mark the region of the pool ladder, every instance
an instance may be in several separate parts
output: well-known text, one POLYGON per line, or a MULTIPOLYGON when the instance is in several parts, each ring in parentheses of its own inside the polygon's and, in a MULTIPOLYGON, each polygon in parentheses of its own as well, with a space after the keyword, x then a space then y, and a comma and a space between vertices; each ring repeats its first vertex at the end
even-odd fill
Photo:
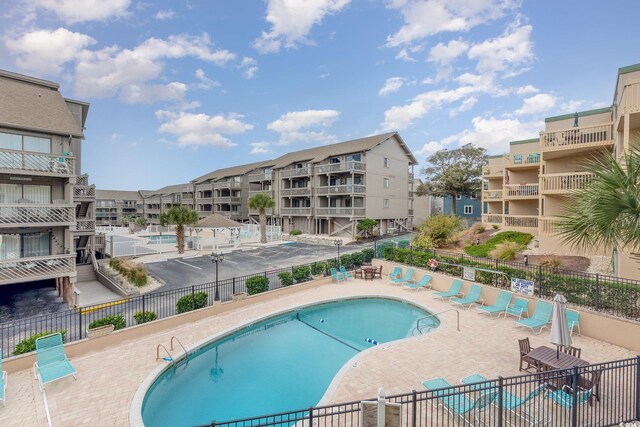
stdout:
POLYGON ((431 329, 431 325, 423 325, 421 328, 421 321, 432 318, 438 315, 452 311, 456 312, 456 317, 457 331, 460 332, 460 317, 459 312, 456 308, 452 308, 418 319, 416 323, 416 327, 412 331, 412 336, 418 335, 422 335, 422 328, 427 328, 431 329))
MULTIPOLYGON (((170 362, 174 367, 176 362, 175 358, 171 355, 170 351, 161 343, 158 343, 156 350, 156 360, 161 360, 160 353, 160 348, 164 349, 168 357, 163 358, 164 361, 170 362)), ((172 352, 174 349, 174 339, 178 343, 184 352, 186 361, 185 366, 189 363, 189 354, 184 346, 181 342, 176 336, 172 336, 170 342, 170 348, 172 352)))

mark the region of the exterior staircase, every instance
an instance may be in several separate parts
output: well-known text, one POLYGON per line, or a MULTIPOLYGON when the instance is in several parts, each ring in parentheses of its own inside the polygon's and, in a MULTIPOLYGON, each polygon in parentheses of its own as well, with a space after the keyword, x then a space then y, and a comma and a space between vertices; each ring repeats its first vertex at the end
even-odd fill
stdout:
POLYGON ((85 265, 76 265, 77 277, 77 282, 81 283, 82 282, 89 282, 98 280, 95 273, 93 265, 89 264, 85 265))

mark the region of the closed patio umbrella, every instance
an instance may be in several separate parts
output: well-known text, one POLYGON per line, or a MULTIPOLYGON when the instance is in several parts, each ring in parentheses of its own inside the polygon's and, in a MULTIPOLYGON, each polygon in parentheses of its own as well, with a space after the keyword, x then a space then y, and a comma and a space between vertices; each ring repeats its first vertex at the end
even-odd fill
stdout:
POLYGON ((566 306, 567 300, 563 295, 557 294, 554 298, 554 304, 551 322, 550 342, 557 346, 557 358, 559 358, 559 347, 562 346, 566 348, 571 347, 572 341, 566 317, 566 306))

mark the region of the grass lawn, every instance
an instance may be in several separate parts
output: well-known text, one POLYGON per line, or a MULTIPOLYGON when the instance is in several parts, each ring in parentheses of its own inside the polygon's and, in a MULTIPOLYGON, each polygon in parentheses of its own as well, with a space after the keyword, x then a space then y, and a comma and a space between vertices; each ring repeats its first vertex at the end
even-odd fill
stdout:
POLYGON ((469 255, 481 257, 489 257, 490 252, 499 244, 509 241, 517 243, 521 245, 526 246, 533 238, 532 234, 513 231, 506 231, 498 233, 480 245, 469 245, 464 248, 465 253, 469 255))

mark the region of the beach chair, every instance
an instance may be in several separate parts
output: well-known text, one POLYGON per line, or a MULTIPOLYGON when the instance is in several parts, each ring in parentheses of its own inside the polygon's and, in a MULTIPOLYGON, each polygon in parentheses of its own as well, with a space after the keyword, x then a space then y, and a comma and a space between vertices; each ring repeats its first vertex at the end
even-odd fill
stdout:
POLYGON ((579 312, 575 310, 567 309, 566 312, 566 317, 568 326, 570 333, 571 336, 574 332, 574 328, 577 328, 579 336, 581 333, 579 323, 579 316, 580 318, 579 312))
POLYGON ((339 283, 340 282, 346 279, 345 278, 341 273, 340 273, 335 269, 337 268, 331 268, 330 271, 332 279, 339 283))
POLYGON ((565 384, 562 388, 547 393, 545 397, 549 398, 566 411, 571 411, 575 401, 575 406, 580 406, 589 401, 593 395, 594 387, 587 390, 579 390, 574 401, 574 398, 571 387, 565 384))
POLYGON ((353 279, 354 277, 352 273, 348 272, 344 266, 341 266, 340 268, 340 272, 346 281, 347 280, 350 278, 353 279))
POLYGON ((521 319, 515 321, 516 326, 523 326, 531 329, 535 333, 535 329, 539 328, 537 334, 541 333, 542 329, 550 322, 552 314, 553 308, 553 304, 546 302, 542 301, 538 301, 536 306, 535 311, 531 318, 521 319))
POLYGON ((0 375, 1 373, 0 380, 0 400, 2 400, 3 404, 3 406, 6 406, 6 398, 7 376, 7 372, 2 370, 2 349, 0 349, 0 375))
POLYGON ((510 315, 514 316, 520 319, 524 316, 527 317, 528 315, 528 300, 520 298, 515 298, 514 303, 506 308, 505 312, 505 316, 510 315))
POLYGON ((388 274, 388 279, 395 279, 402 274, 402 270, 401 267, 397 266, 395 266, 392 271, 388 274))
POLYGON ((432 288, 431 287, 430 283, 431 277, 430 275, 424 275, 419 281, 414 283, 406 282, 402 284, 405 288, 413 290, 432 288))
POLYGON ((76 371, 68 360, 64 351, 62 336, 60 332, 42 337, 36 339, 36 350, 37 362, 33 364, 34 375, 39 381, 41 390, 45 384, 70 376, 77 380, 76 371))
POLYGON ((404 276, 397 278, 393 279, 389 279, 389 283, 392 284, 402 284, 402 283, 411 281, 413 277, 414 273, 414 269, 410 268, 408 268, 405 273, 404 276))
POLYGON ((483 302, 483 300, 481 296, 483 287, 477 284, 472 284, 468 292, 463 298, 459 298, 455 297, 450 299, 450 303, 457 304, 463 307, 471 307, 471 305, 476 304, 483 302))
POLYGON ((435 378, 423 382, 424 387, 433 392, 434 396, 438 398, 438 405, 434 404, 435 407, 441 406, 453 416, 462 418, 464 422, 470 425, 474 425, 477 423, 472 423, 470 419, 475 419, 482 426, 484 417, 479 417, 482 413, 495 399, 498 394, 497 390, 481 394, 474 400, 467 397, 466 393, 461 393, 451 386, 447 381, 442 378, 435 378))
POLYGON ((454 279, 448 291, 444 292, 434 292, 434 298, 439 299, 449 299, 460 295, 462 286, 463 284, 462 280, 458 279, 454 279))
POLYGON ((509 305, 513 295, 511 291, 501 290, 494 304, 492 305, 476 307, 480 313, 484 313, 489 314, 493 318, 494 313, 498 317, 505 312, 509 305))

